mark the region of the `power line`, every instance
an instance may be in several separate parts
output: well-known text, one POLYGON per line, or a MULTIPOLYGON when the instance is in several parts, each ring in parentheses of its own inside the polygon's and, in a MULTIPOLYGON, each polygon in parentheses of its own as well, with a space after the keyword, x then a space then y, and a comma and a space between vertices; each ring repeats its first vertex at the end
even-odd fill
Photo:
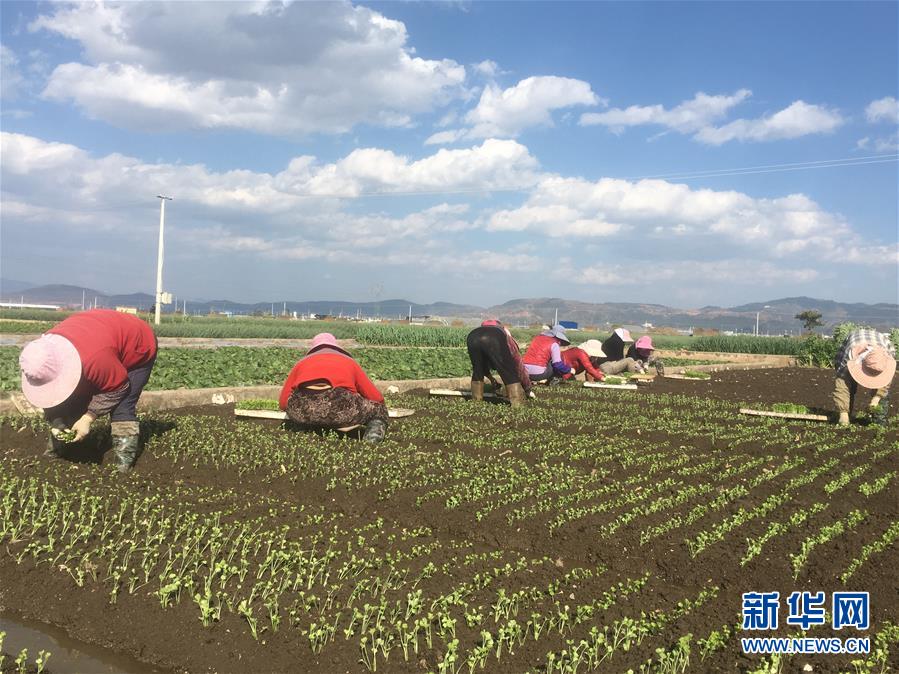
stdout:
MULTIPOLYGON (((767 165, 686 173, 658 174, 617 178, 621 180, 636 180, 670 178, 678 179, 758 174, 827 168, 836 168, 895 162, 899 161, 899 154, 895 155, 876 155, 872 156, 767 165)), ((313 194, 295 194, 291 196, 303 198, 357 199, 371 197, 408 196, 426 196, 504 192, 525 192, 534 189, 534 184, 519 186, 487 187, 446 190, 417 190, 362 192, 355 194, 325 193, 313 194)))

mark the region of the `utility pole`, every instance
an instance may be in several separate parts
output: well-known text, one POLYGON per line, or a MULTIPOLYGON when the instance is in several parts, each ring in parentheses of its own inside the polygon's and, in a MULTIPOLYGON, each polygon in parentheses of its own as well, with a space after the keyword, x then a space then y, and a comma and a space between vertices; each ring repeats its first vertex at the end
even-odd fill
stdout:
POLYGON ((82 297, 81 310, 84 311, 85 305, 85 294, 87 292, 83 289, 82 293, 82 297))
POLYGON ((160 202, 160 217, 157 266, 156 300, 155 307, 155 316, 154 323, 158 326, 161 322, 161 308, 163 301, 163 294, 162 277, 164 254, 164 231, 165 209, 165 202, 173 198, 162 195, 156 195, 160 202))

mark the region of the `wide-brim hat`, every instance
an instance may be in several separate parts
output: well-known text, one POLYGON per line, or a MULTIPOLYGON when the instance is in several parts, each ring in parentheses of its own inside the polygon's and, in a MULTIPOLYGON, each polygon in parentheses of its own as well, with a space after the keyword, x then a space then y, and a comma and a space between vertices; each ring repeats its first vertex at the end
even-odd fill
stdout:
POLYGON ((597 358, 604 357, 607 355, 603 352, 601 341, 594 339, 586 341, 579 345, 579 348, 585 352, 590 358, 597 358))
POLYGON ((74 393, 81 379, 82 367, 81 359, 74 345, 67 338, 54 334, 45 334, 25 346, 20 355, 21 387, 26 399, 34 406, 46 409, 60 405, 74 393))
POLYGON ((619 338, 624 342, 632 342, 634 341, 631 336, 628 330, 624 328, 619 328, 614 330, 614 334, 618 335, 619 338))
POLYGON ((568 339, 564 328, 560 324, 556 324, 549 329, 541 333, 542 335, 547 336, 555 337, 566 344, 570 344, 570 340, 568 339))
POLYGON ((637 339, 635 343, 635 348, 640 349, 651 350, 655 350, 650 336, 644 335, 637 339))
POLYGON ((309 350, 307 352, 307 356, 318 350, 324 348, 331 348, 339 351, 350 357, 350 355, 346 350, 339 346, 336 339, 332 333, 319 333, 313 337, 309 350))
POLYGON ((852 378, 860 385, 867 388, 878 389, 890 384, 895 374, 896 368, 896 359, 890 355, 884 347, 878 345, 872 346, 865 344, 854 346, 847 367, 852 378))

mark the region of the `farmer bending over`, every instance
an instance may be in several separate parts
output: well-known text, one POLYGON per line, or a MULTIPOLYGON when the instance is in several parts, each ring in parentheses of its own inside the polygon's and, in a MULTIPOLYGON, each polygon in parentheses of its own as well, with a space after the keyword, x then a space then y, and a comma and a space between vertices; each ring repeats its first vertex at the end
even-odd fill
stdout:
POLYGON ((570 367, 562 359, 560 346, 566 346, 570 344, 562 325, 556 325, 551 328, 542 332, 532 340, 523 358, 525 366, 531 381, 543 381, 547 380, 551 383, 561 383, 561 377, 572 372, 570 367))
POLYGON ((361 424, 366 427, 363 439, 371 443, 377 443, 384 439, 387 426, 388 412, 384 398, 350 354, 338 346, 335 337, 329 333, 320 333, 313 338, 311 347, 304 358, 298 361, 286 379, 280 395, 280 408, 286 412, 289 419, 302 426, 321 428, 339 428, 361 424))
POLYGON ((623 328, 617 328, 602 344, 602 349, 606 356, 599 361, 601 371, 607 375, 616 375, 625 371, 635 373, 640 370, 634 358, 625 356, 625 350, 627 345, 633 342, 630 332, 623 328))
POLYGON ((601 370, 597 369, 599 360, 605 356, 600 342, 596 339, 587 341, 576 347, 572 347, 561 352, 563 361, 573 370, 563 378, 567 379, 572 378, 576 375, 585 372, 587 381, 603 381, 604 375, 601 370))
POLYGON ((895 348, 887 335, 865 327, 853 331, 846 337, 837 354, 834 361, 836 372, 833 397, 839 415, 838 424, 848 426, 850 414, 858 386, 876 390, 869 404, 869 410, 875 423, 885 424, 889 407, 889 388, 896 370, 895 348))
POLYGON ((645 335, 637 339, 627 352, 627 357, 632 358, 635 362, 639 370, 644 371, 650 366, 654 366, 656 371, 659 376, 664 376, 664 366, 661 360, 654 355, 654 347, 650 336, 645 335))
MULTIPOLYGON (((136 413, 136 404, 150 376, 157 354, 157 339, 148 324, 135 316, 104 309, 96 309, 75 314, 64 320, 39 338, 27 344, 20 354, 20 362, 22 390, 29 402, 43 409, 52 429, 59 431, 71 428, 75 433, 74 441, 80 441, 88 435, 93 421, 104 414, 110 413, 113 448, 120 472, 129 472, 140 453, 138 419, 136 413)), ((45 455, 60 458, 64 452, 63 443, 52 434, 45 455)))
POLYGON ((526 396, 530 390, 531 383, 521 357, 518 345, 508 330, 498 320, 487 320, 470 332, 467 338, 467 348, 472 367, 471 390, 473 400, 478 401, 483 399, 485 377, 496 383, 491 374, 491 370, 497 371, 505 387, 510 402, 513 407, 519 407, 524 404, 526 396))

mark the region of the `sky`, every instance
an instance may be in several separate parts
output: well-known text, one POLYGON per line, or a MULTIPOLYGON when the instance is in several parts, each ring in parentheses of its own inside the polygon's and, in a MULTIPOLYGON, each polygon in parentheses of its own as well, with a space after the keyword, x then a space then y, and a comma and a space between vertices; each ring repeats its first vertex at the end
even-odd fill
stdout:
POLYGON ((178 297, 243 301, 404 299, 490 305, 522 297, 554 297, 595 302, 648 302, 680 307, 727 306, 797 295, 854 302, 897 302, 899 291, 899 38, 899 2, 498 2, 284 3, 204 2, 0 3, 0 265, 3 278, 39 283, 67 283, 118 293, 155 291, 160 194, 173 197, 166 205, 164 287, 178 297))

